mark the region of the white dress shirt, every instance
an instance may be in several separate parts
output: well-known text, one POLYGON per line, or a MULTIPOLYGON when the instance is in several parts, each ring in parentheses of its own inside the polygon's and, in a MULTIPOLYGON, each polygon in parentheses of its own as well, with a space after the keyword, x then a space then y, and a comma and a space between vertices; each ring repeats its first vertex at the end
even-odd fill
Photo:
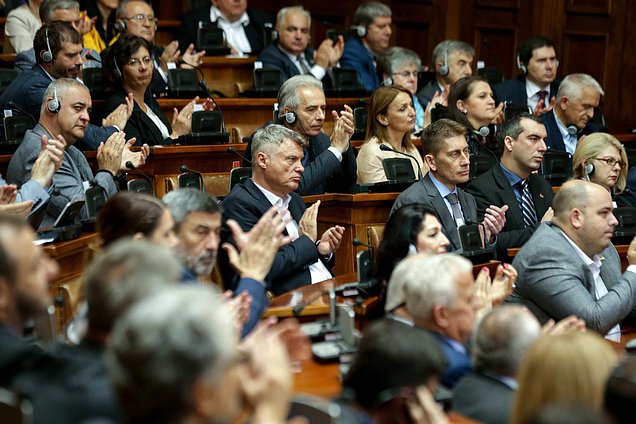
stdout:
POLYGON ((527 105, 534 112, 538 104, 540 97, 540 91, 547 91, 544 107, 549 104, 552 94, 550 91, 550 83, 545 87, 541 87, 533 82, 526 78, 526 83, 527 105))
POLYGON ((246 12, 237 20, 233 22, 231 22, 223 15, 219 9, 214 6, 212 6, 210 10, 210 22, 217 22, 218 27, 224 31, 227 43, 237 51, 244 54, 252 53, 252 49, 246 34, 245 31, 245 27, 251 22, 246 12))

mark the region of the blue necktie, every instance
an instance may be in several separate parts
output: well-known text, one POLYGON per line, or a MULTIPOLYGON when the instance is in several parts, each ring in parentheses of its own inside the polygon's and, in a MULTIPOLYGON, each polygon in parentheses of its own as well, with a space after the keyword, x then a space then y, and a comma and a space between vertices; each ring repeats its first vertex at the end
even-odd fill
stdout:
POLYGON ((524 223, 526 227, 534 226, 538 222, 534 204, 531 193, 529 189, 527 180, 522 180, 518 183, 522 191, 521 202, 521 209, 524 223))

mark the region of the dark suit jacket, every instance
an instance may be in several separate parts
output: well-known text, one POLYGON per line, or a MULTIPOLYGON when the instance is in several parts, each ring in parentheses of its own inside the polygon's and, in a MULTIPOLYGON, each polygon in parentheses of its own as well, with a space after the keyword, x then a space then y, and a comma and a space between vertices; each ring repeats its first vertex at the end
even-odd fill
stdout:
MULTIPOLYGON (((15 116, 31 116, 36 123, 39 121, 42 99, 49 85, 52 81, 41 66, 37 64, 30 70, 19 73, 15 80, 5 89, 0 97, 0 110, 10 109, 13 110, 15 116)), ((86 129, 84 138, 75 145, 82 149, 96 150, 100 142, 104 141, 117 130, 113 127, 98 127, 90 123, 86 129)))
MULTIPOLYGON (((198 51, 197 40, 197 31, 199 27, 199 22, 210 23, 215 27, 217 22, 210 22, 210 6, 201 7, 190 11, 183 16, 181 26, 177 32, 177 39, 182 53, 186 49, 189 44, 194 44, 198 51)), ((265 45, 265 23, 273 23, 269 14, 255 9, 246 9, 250 20, 249 24, 245 28, 245 32, 250 45, 252 49, 251 54, 256 55, 264 49, 265 45)))
POLYGON ((463 415, 488 424, 507 424, 512 406, 514 390, 496 378, 477 372, 461 379, 455 387, 453 393, 453 409, 463 415))
MULTIPOLYGON (((263 62, 263 68, 276 69, 280 70, 283 74, 284 80, 291 78, 292 76, 299 75, 300 73, 297 67, 287 54, 280 49, 277 44, 271 44, 264 49, 258 56, 257 60, 263 62)), ((314 65, 313 56, 313 49, 309 48, 303 52, 304 59, 308 62, 310 68, 314 65)))
MULTIPOLYGON (((549 112, 539 116, 545 125, 547 133, 547 149, 566 152, 566 150, 563 138, 557 124, 555 116, 553 112, 549 112)), ((577 139, 584 135, 588 135, 595 132, 598 132, 598 127, 590 121, 577 135, 577 139)))
POLYGON ((42 349, 28 343, 17 335, 12 333, 8 328, 0 325, 0 387, 12 387, 16 378, 19 378, 24 372, 28 372, 46 363, 49 358, 42 349))
POLYGON ((455 350, 452 346, 449 338, 433 331, 428 331, 438 342, 447 360, 447 365, 440 378, 440 383, 451 390, 459 380, 461 378, 468 374, 472 373, 472 367, 470 359, 467 353, 463 353, 455 350))
MULTIPOLYGON (((150 89, 153 94, 158 97, 165 96, 168 90, 168 86, 167 81, 163 79, 163 78, 158 70, 161 56, 164 50, 164 48, 153 43, 152 47, 152 51, 154 62, 153 75, 152 80, 150 85, 150 89)), ((181 51, 183 52, 187 47, 186 45, 181 51)))
MULTIPOLYGON (((328 135, 323 132, 309 140, 309 164, 303 172, 297 193, 302 196, 318 194, 324 194, 325 192, 342 193, 348 193, 352 184, 355 184, 357 176, 357 166, 354 152, 351 146, 342 154, 342 162, 339 162, 333 153, 326 150, 330 147, 330 139, 328 135)), ((253 134, 249 139, 246 147, 245 156, 251 160, 251 146, 253 134)), ((245 166, 251 166, 251 164, 245 164, 245 166)))
MULTIPOLYGON (((137 137, 136 145, 140 146, 145 143, 149 145, 161 145, 172 144, 172 139, 168 138, 164 139, 159 129, 146 113, 143 112, 135 101, 133 111, 124 129, 127 139, 137 137)), ((125 101, 126 93, 124 89, 118 89, 109 96, 105 102, 105 113, 109 114, 125 101)), ((144 101, 168 128, 169 134, 172 130, 170 123, 162 111, 157 101, 148 89, 146 93, 144 101)))
POLYGON ((507 302, 523 304, 537 317, 542 324, 551 318, 558 321, 570 315, 574 315, 584 320, 588 328, 604 335, 616 324, 628 317, 632 322, 636 315, 636 274, 628 271, 621 275, 621 262, 615 247, 611 244, 600 254, 603 258, 600 275, 609 293, 596 301, 594 279, 592 273, 562 233, 550 223, 540 225, 532 237, 523 247, 514 259, 513 264, 519 275, 512 294, 506 299, 507 302))
MULTIPOLYGON (((525 227, 521 210, 515 196, 514 190, 510 184, 501 166, 497 164, 491 169, 474 180, 466 187, 466 191, 473 195, 477 203, 478 215, 478 220, 482 220, 486 210, 491 205, 499 206, 508 205, 509 209, 506 213, 506 222, 502 231, 498 234, 496 246, 497 259, 507 262, 511 261, 506 253, 508 248, 521 247, 532 235, 539 224, 533 227, 525 227)), ((536 214, 539 222, 552 203, 553 196, 550 184, 541 175, 531 174, 529 178, 529 185, 535 207, 536 214)))
MULTIPOLYGON (((400 207, 410 204, 420 204, 428 206, 435 210, 442 225, 443 232, 451 242, 447 248, 448 251, 456 251, 461 249, 461 245, 455 221, 451 215, 441 195, 431 179, 428 172, 422 179, 414 183, 407 189, 398 196, 391 210, 391 214, 400 207)), ((465 192, 457 187, 458 198, 465 219, 472 221, 477 221, 477 206, 475 200, 471 194, 465 192)))
POLYGON ((416 93, 416 97, 417 97, 423 109, 426 109, 427 105, 432 99, 435 94, 440 91, 439 86, 435 78, 430 81, 416 93))
POLYGON ((380 83, 377 70, 374 64, 374 61, 369 52, 357 36, 353 36, 346 41, 344 51, 339 63, 341 68, 353 69, 357 71, 359 76, 360 81, 366 90, 372 91, 378 88, 380 83))
MULTIPOLYGON (((526 89, 526 75, 520 75, 516 77, 494 85, 492 88, 494 93, 495 100, 497 103, 504 101, 508 101, 516 105, 523 106, 528 106, 528 101, 526 89)), ((547 102, 556 95, 561 81, 557 79, 550 84, 550 99, 546 99, 547 102)))
MULTIPOLYGON (((278 295, 298 287, 310 284, 311 280, 310 272, 308 267, 319 259, 319 254, 316 246, 312 240, 306 236, 300 236, 298 239, 280 248, 277 253, 269 273, 266 278, 266 283, 268 287, 274 294, 278 295)), ((272 205, 252 180, 248 179, 245 183, 236 185, 228 196, 222 201, 224 222, 230 219, 236 220, 244 231, 249 231, 272 205)), ((297 193, 291 192, 292 198, 289 205, 289 211, 294 220, 299 223, 305 209, 305 204, 297 193)), ((226 268, 226 257, 221 254, 220 259, 226 275, 232 279, 225 278, 225 281, 237 281, 235 274, 226 268)), ((222 231, 222 241, 233 242, 228 227, 224 225, 222 231)))

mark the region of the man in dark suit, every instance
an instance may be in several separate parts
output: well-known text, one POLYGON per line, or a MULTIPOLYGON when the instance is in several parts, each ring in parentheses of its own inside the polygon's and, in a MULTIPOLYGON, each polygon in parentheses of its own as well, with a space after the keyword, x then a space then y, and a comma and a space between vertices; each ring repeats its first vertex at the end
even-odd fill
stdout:
POLYGON ((366 90, 372 91, 379 87, 380 83, 377 70, 375 57, 389 47, 392 31, 391 27, 392 21, 391 17, 392 13, 390 8, 384 4, 376 1, 370 1, 360 5, 354 14, 354 23, 357 33, 347 40, 340 64, 342 68, 355 69, 358 73, 360 81, 366 90))
POLYGON ((451 86, 458 80, 464 77, 472 75, 472 69, 474 57, 474 48, 468 44, 462 41, 452 40, 444 40, 437 45, 433 51, 432 58, 435 68, 435 78, 429 82, 416 93, 418 99, 423 108, 426 108, 428 104, 432 101, 446 106, 448 94, 451 86))
POLYGON ((497 239, 496 250, 498 260, 510 262, 506 249, 522 246, 531 236, 540 223, 551 219, 552 213, 550 208, 553 196, 550 184, 540 175, 533 172, 540 168, 546 146, 546 131, 542 122, 538 117, 528 114, 523 114, 507 120, 501 128, 500 135, 503 149, 499 163, 470 183, 465 189, 476 199, 479 218, 483 216, 491 205, 502 207, 507 204, 506 222, 497 239))
MULTIPOLYGON (((80 75, 82 64, 81 53, 83 49, 81 35, 67 22, 54 22, 40 28, 36 34, 34 41, 34 48, 37 53, 37 62, 30 71, 21 72, 3 92, 0 98, 0 110, 12 110, 15 116, 30 116, 36 123, 39 119, 45 92, 52 81, 61 78, 70 78, 77 79, 80 75)), ((111 135, 119 129, 124 128, 132 110, 132 105, 121 105, 104 120, 104 127, 99 127, 88 123, 82 139, 78 145, 84 148, 94 150, 111 135)))
MULTIPOLYGON (((428 126, 422 135, 425 159, 429 167, 429 172, 419 181, 412 185, 398 196, 392 208, 392 213, 401 206, 412 204, 421 204, 429 206, 436 211, 442 225, 442 229, 449 240, 448 251, 457 251, 461 249, 461 245, 457 228, 465 224, 477 222, 477 207, 474 197, 456 186, 467 182, 469 177, 469 154, 465 127, 453 121, 446 119, 441 119, 428 126)), ((485 234, 485 241, 490 244, 505 224, 505 207, 500 209, 494 205, 487 209, 483 219, 485 234)))
POLYGON ((573 156, 579 137, 599 131, 597 125, 591 121, 594 116, 594 110, 600 104, 600 99, 604 92, 601 86, 594 78, 587 74, 570 74, 562 81, 557 93, 556 104, 550 113, 545 113, 541 117, 546 126, 548 138, 547 142, 549 150, 565 151, 573 156))
POLYGON ((505 101, 521 106, 526 106, 537 116, 547 113, 554 107, 559 82, 556 78, 559 62, 556 56, 554 44, 550 39, 538 36, 527 40, 518 48, 517 61, 518 67, 522 74, 517 77, 494 85, 493 92, 497 103, 505 101))
POLYGON ((121 0, 116 12, 117 26, 121 34, 128 34, 143 38, 151 44, 154 64, 153 77, 151 84, 151 90, 156 96, 165 95, 168 89, 168 72, 171 66, 178 66, 184 69, 191 69, 201 65, 205 51, 194 53, 194 44, 180 46, 176 40, 168 44, 165 48, 155 44, 157 21, 152 6, 145 0, 121 0))
POLYGON ((266 26, 271 26, 271 20, 270 15, 261 11, 247 8, 247 0, 211 0, 212 5, 192 10, 184 15, 177 36, 179 47, 188 46, 197 42, 197 31, 203 24, 223 29, 227 43, 231 49, 233 54, 257 55, 263 50, 266 44, 266 26))
MULTIPOLYGON (((357 169, 355 155, 349 142, 353 134, 354 122, 352 109, 348 106, 339 114, 334 110, 331 115, 335 121, 334 129, 330 137, 322 131, 325 118, 326 101, 321 82, 308 75, 297 75, 286 81, 278 92, 278 118, 277 122, 294 131, 304 138, 302 164, 305 169, 296 192, 302 196, 328 192, 345 193, 350 191, 350 186, 356 182, 357 169)), ((248 142, 245 154, 248 158, 252 158, 252 136, 248 142)))
POLYGON ((613 207, 610 193, 602 186, 582 180, 570 180, 562 186, 553 201, 554 216, 551 223, 541 224, 532 237, 520 250, 512 263, 519 273, 516 285, 506 301, 525 305, 543 324, 550 319, 559 320, 574 314, 584 321, 587 327, 613 341, 620 341, 620 322, 629 317, 632 321, 636 316, 636 237, 630 244, 627 252, 628 268, 621 276, 621 261, 615 248, 610 241, 618 222, 612 212, 613 207))
POLYGON ((517 388, 516 374, 523 354, 541 334, 541 328, 539 322, 527 309, 517 306, 496 307, 480 321, 473 337, 473 363, 475 372, 460 379, 453 391, 453 409, 463 415, 488 424, 508 424, 514 394, 517 388))
POLYGON ((466 345, 470 337, 475 320, 477 311, 483 306, 479 297, 475 295, 475 285, 470 261, 455 254, 427 256, 418 255, 405 259, 397 265, 391 277, 391 284, 396 283, 403 286, 407 312, 413 317, 414 326, 427 330, 438 342, 447 360, 447 366, 440 378, 440 383, 452 389, 460 378, 473 371, 466 345))
POLYGON ((60 269, 57 264, 37 246, 33 244, 35 237, 33 231, 26 221, 16 216, 8 215, 0 215, 0 386, 9 388, 22 373, 30 371, 48 361, 48 357, 38 348, 28 343, 21 337, 27 321, 46 313, 47 308, 52 302, 49 285, 60 269))
POLYGON ((275 43, 270 45, 263 50, 256 60, 263 62, 263 68, 279 69, 282 73, 285 81, 295 75, 311 75, 324 82, 329 81, 328 72, 340 60, 344 47, 344 41, 340 35, 336 44, 330 39, 324 40, 316 50, 309 48, 311 20, 311 14, 301 6, 284 7, 278 12, 276 24, 277 38, 275 43))
MULTIPOLYGON (((306 209, 300 196, 294 191, 298 189, 304 169, 302 164, 304 139, 299 134, 280 125, 273 124, 260 129, 254 134, 252 149, 252 177, 243 184, 236 185, 231 192, 223 201, 223 221, 230 219, 236 220, 244 231, 250 231, 262 216, 271 206, 275 206, 283 219, 287 220, 285 234, 290 236, 293 241, 278 250, 271 269, 265 280, 268 289, 277 295, 297 287, 333 278, 328 268, 333 262, 333 254, 340 244, 345 228, 338 226, 331 227, 318 238, 316 221, 319 202, 306 209)), ((222 240, 233 242, 226 224, 222 231, 222 240)))

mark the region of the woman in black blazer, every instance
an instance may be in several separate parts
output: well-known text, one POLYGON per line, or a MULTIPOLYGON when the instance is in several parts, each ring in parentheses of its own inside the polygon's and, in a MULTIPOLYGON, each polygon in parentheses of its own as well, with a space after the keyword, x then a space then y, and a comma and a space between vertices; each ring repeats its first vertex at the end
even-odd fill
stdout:
POLYGON ((127 94, 132 93, 134 102, 133 112, 124 129, 127 137, 137 137, 137 146, 145 143, 149 145, 164 145, 173 144, 179 136, 189 134, 191 130, 191 120, 194 107, 198 97, 188 104, 179 112, 175 108, 172 123, 169 122, 149 88, 152 80, 153 70, 152 49, 149 43, 142 38, 136 36, 122 35, 113 45, 106 49, 103 55, 103 80, 105 89, 108 94, 105 103, 105 112, 110 113, 126 100, 127 94))

